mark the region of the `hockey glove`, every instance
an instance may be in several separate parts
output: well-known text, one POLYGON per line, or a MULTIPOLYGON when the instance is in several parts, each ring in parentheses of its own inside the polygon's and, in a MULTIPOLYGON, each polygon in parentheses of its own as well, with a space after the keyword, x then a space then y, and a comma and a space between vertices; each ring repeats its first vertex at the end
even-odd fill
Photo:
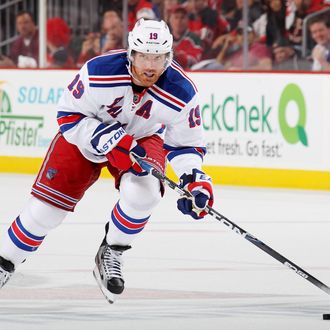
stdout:
POLYGON ((142 168, 138 164, 131 155, 141 158, 146 158, 146 153, 145 149, 138 144, 133 138, 132 136, 127 134, 122 138, 119 142, 110 152, 105 155, 112 166, 121 170, 126 171, 132 168, 135 172, 139 173, 143 172, 142 168))
POLYGON ((201 171, 197 169, 193 169, 192 174, 183 174, 180 178, 180 187, 189 192, 193 197, 183 197, 177 200, 177 205, 178 209, 184 214, 190 215, 195 219, 202 219, 207 213, 205 210, 206 206, 213 206, 213 192, 211 178, 207 175, 201 171))

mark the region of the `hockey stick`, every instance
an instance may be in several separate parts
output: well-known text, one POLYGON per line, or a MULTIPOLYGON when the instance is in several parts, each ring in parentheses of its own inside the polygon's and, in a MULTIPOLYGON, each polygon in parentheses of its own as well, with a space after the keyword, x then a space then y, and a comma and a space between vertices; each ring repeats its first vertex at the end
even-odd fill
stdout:
MULTIPOLYGON (((291 261, 273 249, 257 238, 252 235, 218 212, 211 207, 207 206, 205 211, 212 217, 219 221, 230 229, 256 246, 278 261, 292 270, 297 274, 328 294, 330 294, 330 288, 326 285, 313 276, 291 261)), ((143 169, 180 194, 181 196, 192 197, 190 193, 182 188, 177 184, 166 176, 153 167, 143 160, 136 157, 133 157, 141 167, 143 169)))

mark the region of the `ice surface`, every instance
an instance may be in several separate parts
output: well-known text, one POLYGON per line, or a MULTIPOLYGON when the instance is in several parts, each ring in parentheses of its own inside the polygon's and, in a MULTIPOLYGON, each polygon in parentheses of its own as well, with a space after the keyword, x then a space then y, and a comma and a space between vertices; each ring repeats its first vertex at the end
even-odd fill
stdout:
MULTIPOLYGON (((39 250, 20 266, 11 280, 0 292, 0 330, 32 329, 88 330, 110 329, 114 330, 139 329, 147 330, 180 329, 269 330, 294 329, 307 330, 330 329, 330 321, 322 320, 322 313, 330 313, 330 297, 325 293, 244 239, 239 236, 211 217, 201 221, 195 221, 179 213, 176 209, 177 194, 169 189, 144 231, 133 243, 133 248, 125 253, 125 271, 126 289, 121 299, 111 306, 106 302, 93 277, 94 257, 103 236, 104 225, 118 196, 111 179, 100 179, 86 194, 73 215, 69 214, 62 225, 50 233, 39 250)), ((215 190, 215 209, 326 284, 330 285, 330 192, 317 191, 232 187, 218 186, 215 190)), ((0 174, 0 239, 26 202, 34 177, 27 175, 0 174)))

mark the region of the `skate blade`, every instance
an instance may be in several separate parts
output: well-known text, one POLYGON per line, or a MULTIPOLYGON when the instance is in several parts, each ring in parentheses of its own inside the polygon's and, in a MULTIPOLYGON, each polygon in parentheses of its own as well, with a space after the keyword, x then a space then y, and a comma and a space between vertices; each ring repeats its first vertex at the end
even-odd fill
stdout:
POLYGON ((96 266, 93 271, 93 274, 96 281, 100 289, 107 301, 111 304, 113 304, 116 300, 118 297, 118 295, 116 294, 111 293, 106 287, 104 287, 99 271, 98 267, 96 266))

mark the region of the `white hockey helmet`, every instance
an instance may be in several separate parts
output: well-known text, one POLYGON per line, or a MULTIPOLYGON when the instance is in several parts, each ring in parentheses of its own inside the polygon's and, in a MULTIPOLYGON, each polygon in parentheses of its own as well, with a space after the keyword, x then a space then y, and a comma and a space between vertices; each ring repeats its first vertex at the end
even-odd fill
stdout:
POLYGON ((153 20, 146 20, 141 17, 136 23, 133 29, 128 36, 128 58, 131 63, 133 59, 132 56, 132 52, 134 51, 147 54, 168 54, 167 59, 165 65, 165 69, 169 66, 172 60, 173 56, 172 50, 173 42, 173 37, 167 25, 163 20, 159 21, 153 20))

